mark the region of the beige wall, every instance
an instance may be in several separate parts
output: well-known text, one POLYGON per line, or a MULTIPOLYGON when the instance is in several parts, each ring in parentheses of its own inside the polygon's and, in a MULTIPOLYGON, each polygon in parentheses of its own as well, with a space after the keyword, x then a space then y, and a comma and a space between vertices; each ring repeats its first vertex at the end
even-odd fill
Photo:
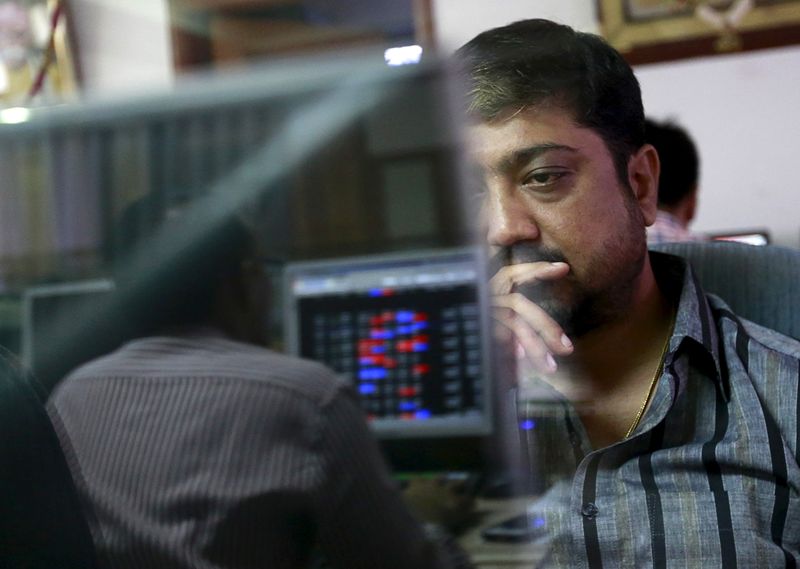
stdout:
POLYGON ((145 90, 170 84, 173 78, 171 49, 165 0, 71 0, 69 4, 76 38, 77 55, 82 72, 82 88, 87 94, 126 93, 145 90))

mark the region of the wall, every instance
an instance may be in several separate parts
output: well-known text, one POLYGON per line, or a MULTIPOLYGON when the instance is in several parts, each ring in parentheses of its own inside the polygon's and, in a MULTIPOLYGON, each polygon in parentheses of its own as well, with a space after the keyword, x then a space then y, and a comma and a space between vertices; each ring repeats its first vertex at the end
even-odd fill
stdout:
POLYGON ((800 182, 794 172, 800 156, 800 115, 797 111, 800 91, 800 46, 637 67, 636 72, 641 84, 646 110, 656 118, 673 118, 689 130, 697 143, 701 158, 701 188, 699 209, 695 227, 702 230, 715 231, 764 226, 769 228, 776 242, 800 248, 800 182))
POLYGON ((446 51, 451 51, 467 41, 481 31, 522 19, 534 17, 546 18, 570 25, 584 31, 596 33, 598 28, 594 2, 583 0, 503 0, 496 1, 481 0, 431 0, 436 40, 439 47, 446 51))
MULTIPOLYGON (((776 243, 800 249, 799 183, 792 168, 800 156, 800 114, 797 109, 800 86, 800 46, 640 66, 635 69, 641 83, 646 112, 657 118, 672 117, 685 126, 697 140, 702 159, 701 200, 695 226, 697 230, 718 231, 764 226, 769 229, 776 243)), ((442 50, 447 53, 483 30, 527 17, 545 17, 571 25, 584 31, 597 32, 595 4, 584 0, 506 0, 497 3, 479 0, 433 0, 435 34, 442 50)))
POLYGON ((76 43, 77 55, 82 74, 82 88, 88 95, 122 92, 138 91, 170 84, 173 78, 172 61, 166 4, 166 0, 70 0, 69 6, 76 43))

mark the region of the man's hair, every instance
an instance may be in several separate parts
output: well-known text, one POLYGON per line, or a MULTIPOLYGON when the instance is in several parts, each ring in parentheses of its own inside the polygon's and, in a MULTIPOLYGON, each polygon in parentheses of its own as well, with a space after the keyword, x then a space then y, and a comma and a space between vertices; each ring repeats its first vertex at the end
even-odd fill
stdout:
POLYGON ((463 64, 469 91, 468 109, 471 115, 483 121, 492 121, 506 111, 517 112, 527 107, 551 101, 560 104, 573 113, 576 124, 593 129, 603 140, 611 153, 620 180, 627 185, 627 166, 630 156, 644 144, 644 116, 640 88, 631 68, 619 53, 598 36, 575 31, 570 27, 542 19, 531 19, 517 22, 481 33, 457 51, 457 59, 463 64))
POLYGON ((696 189, 699 175, 699 157, 694 143, 688 133, 681 127, 676 124, 668 122, 660 123, 647 118, 645 132, 646 142, 652 144, 657 150, 661 166, 659 180, 658 204, 664 206, 674 206, 696 189))
POLYGON ((225 280, 242 273, 244 262, 252 259, 255 252, 255 237, 238 216, 234 215, 200 226, 198 231, 192 231, 198 224, 190 222, 181 210, 170 213, 160 208, 155 196, 146 196, 125 209, 117 225, 121 242, 115 258, 115 279, 120 287, 127 292, 129 305, 136 307, 131 317, 135 322, 133 335, 147 335, 162 332, 166 329, 210 324, 218 293, 225 280), (195 235, 178 253, 165 251, 166 235, 185 241, 189 232, 195 235), (152 239, 160 233, 161 239, 152 239))
POLYGON ((243 222, 234 216, 201 226, 194 239, 182 239, 188 229, 198 226, 178 216, 167 220, 156 196, 150 195, 127 207, 113 226, 119 241, 108 261, 112 264, 115 287, 113 294, 99 299, 80 314, 82 318, 64 323, 47 347, 37 368, 37 376, 48 389, 78 365, 110 352, 131 339, 166 332, 170 329, 212 324, 211 318, 218 292, 226 279, 241 273, 243 261, 251 259, 255 249, 255 237, 243 222), (169 249, 174 237, 183 245, 177 252, 169 249), (166 230, 165 238, 154 238, 160 230, 166 230))

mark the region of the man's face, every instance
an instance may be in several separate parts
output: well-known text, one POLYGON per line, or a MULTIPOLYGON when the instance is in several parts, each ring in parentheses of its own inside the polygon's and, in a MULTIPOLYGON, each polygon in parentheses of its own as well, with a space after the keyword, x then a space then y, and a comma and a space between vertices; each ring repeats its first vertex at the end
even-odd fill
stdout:
POLYGON ((646 259, 645 216, 631 188, 620 182, 609 149, 598 134, 575 123, 570 112, 554 105, 543 105, 470 128, 470 141, 474 156, 482 172, 484 184, 481 211, 482 224, 494 257, 503 265, 542 261, 565 261, 571 269, 566 277, 515 288, 543 308, 562 326, 567 334, 578 336, 623 315, 631 303, 646 259))

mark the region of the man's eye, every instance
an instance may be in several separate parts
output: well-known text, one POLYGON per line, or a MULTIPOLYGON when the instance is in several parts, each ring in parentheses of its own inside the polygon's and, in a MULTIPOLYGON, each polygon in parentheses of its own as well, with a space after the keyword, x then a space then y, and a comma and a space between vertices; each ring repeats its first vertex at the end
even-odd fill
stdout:
POLYGON ((532 172, 522 180, 523 185, 527 185, 542 186, 552 184, 567 174, 566 170, 555 170, 552 169, 548 170, 539 170, 532 172))

